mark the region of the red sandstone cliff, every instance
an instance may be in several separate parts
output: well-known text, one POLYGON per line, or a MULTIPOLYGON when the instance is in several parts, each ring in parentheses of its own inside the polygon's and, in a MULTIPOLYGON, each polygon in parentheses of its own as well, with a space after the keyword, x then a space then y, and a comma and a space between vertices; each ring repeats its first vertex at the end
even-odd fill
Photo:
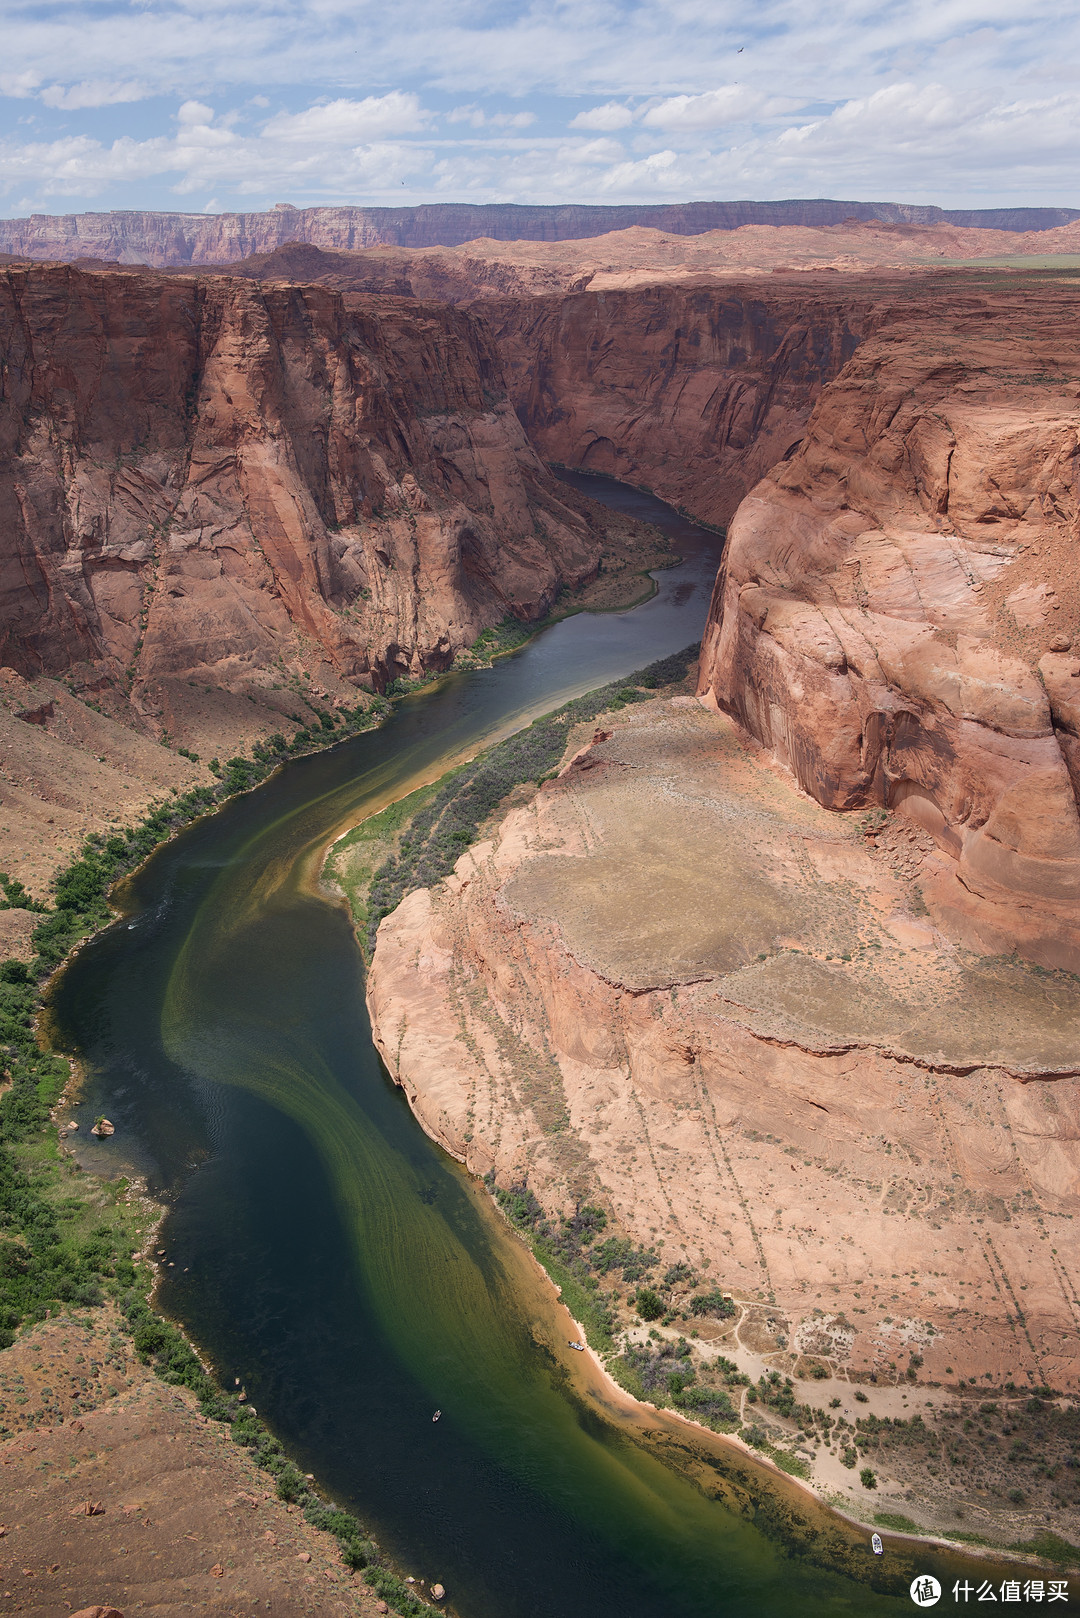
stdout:
MULTIPOLYGON (((425 1129, 476 1172, 530 1188, 553 1216, 598 1201, 637 1244, 662 1248, 666 1290, 685 1265, 733 1297, 735 1318, 702 1326, 692 1363, 706 1376, 717 1347, 755 1381, 764 1369, 805 1379, 795 1398, 861 1416, 906 1417, 915 1405, 933 1425, 956 1377, 979 1385, 1078 1388, 1077 1319, 1070 1258, 1080 1198, 1080 1095, 1076 1081, 1080 981, 960 950, 920 910, 919 894, 950 861, 898 814, 872 839, 857 816, 826 812, 721 716, 682 696, 623 709, 571 734, 562 773, 512 808, 445 881, 411 894, 381 923, 367 986, 375 1041, 425 1129)), ((906 1444, 874 1453, 882 1491, 927 1526, 954 1526, 958 1515, 1027 1536, 1006 1500, 1012 1462, 994 1440, 953 1468, 906 1444)), ((816 1487, 850 1499, 854 1477, 825 1446, 807 1454, 816 1487)), ((1023 1508, 1075 1537, 1075 1509, 1051 1482, 1023 1508)), ((633 1292, 605 1276, 602 1294, 639 1342, 647 1330, 630 1310, 633 1292)), ((685 1331, 686 1300, 668 1294, 670 1337, 685 1331)))
POLYGON ((831 808, 888 803, 925 828, 950 858, 949 874, 927 886, 926 900, 943 929, 980 948, 1007 953, 1015 947, 1047 965, 1080 969, 1080 824, 1077 808, 1080 663, 1069 649, 1080 625, 1080 591, 1076 573, 1078 408, 1076 378, 1080 363, 1071 295, 1056 291, 1001 293, 983 303, 895 311, 821 395, 799 450, 755 487, 733 520, 703 647, 701 688, 789 766, 805 789, 831 808))
POLYGON ((547 459, 609 474, 639 484, 712 524, 726 523, 744 493, 801 439, 810 410, 822 387, 840 372, 869 324, 880 317, 881 288, 802 286, 758 281, 717 288, 659 286, 623 292, 582 292, 563 297, 483 303, 483 311, 506 358, 513 400, 533 442, 547 459))
POLYGON ((328 679, 364 685, 446 664, 484 627, 511 611, 524 618, 542 615, 563 583, 576 584, 594 572, 598 546, 531 448, 505 395, 499 358, 484 328, 469 313, 383 298, 373 301, 320 288, 264 287, 240 280, 41 268, 7 271, 0 283, 0 341, 5 362, 0 415, 0 660, 26 675, 72 673, 82 688, 126 686, 144 713, 160 712, 165 685, 198 676, 241 690, 319 660, 328 679))

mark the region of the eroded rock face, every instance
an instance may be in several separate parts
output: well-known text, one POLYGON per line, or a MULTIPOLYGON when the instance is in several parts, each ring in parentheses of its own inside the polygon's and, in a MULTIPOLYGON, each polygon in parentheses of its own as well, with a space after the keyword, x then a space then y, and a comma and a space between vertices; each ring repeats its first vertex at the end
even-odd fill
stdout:
POLYGON ((795 448, 822 387, 837 376, 869 326, 883 318, 881 294, 786 285, 769 288, 758 282, 724 288, 656 286, 627 292, 583 293, 502 303, 492 298, 482 306, 507 361, 512 397, 531 438, 547 459, 641 484, 703 521, 723 525, 763 472, 795 448))
POLYGON ((947 873, 927 883, 925 900, 940 924, 974 947, 1007 953, 1015 947, 1046 966, 1080 967, 1080 829, 1075 788, 1077 716, 1071 644, 1080 622, 1074 539, 1078 514, 1075 466, 1080 420, 1073 377, 1077 359, 1074 323, 1058 302, 999 299, 996 306, 949 315, 947 355, 923 318, 893 316, 868 337, 841 376, 823 392, 794 457, 773 469, 744 501, 732 523, 703 646, 700 691, 729 712, 792 770, 801 787, 831 808, 888 804, 930 833, 950 862, 947 873))
POLYGON ((562 584, 578 584, 594 573, 598 546, 531 448, 506 397, 498 355, 481 325, 466 312, 306 287, 267 287, 236 279, 93 273, 64 266, 8 270, 0 284, 0 339, 7 363, 0 417, 0 660, 26 676, 72 672, 82 689, 122 684, 149 722, 163 711, 169 682, 208 678, 237 690, 317 661, 332 684, 379 686, 396 676, 447 666, 458 649, 508 612, 529 620, 544 614, 562 584))
POLYGON ((683 699, 652 702, 604 721, 600 739, 460 861, 453 879, 411 895, 381 925, 367 988, 377 1044, 425 1127, 476 1172, 531 1186, 549 1210, 598 1198, 643 1246, 664 1238, 665 1263, 682 1257, 745 1302, 770 1299, 796 1360, 827 1318, 850 1323, 824 1355, 837 1369, 890 1382, 905 1351, 923 1356, 925 1377, 947 1381, 953 1373, 1076 1386, 1074 1309, 1056 1268, 1080 1204, 1076 980, 959 950, 921 910, 919 892, 950 859, 897 815, 877 840, 865 837, 861 817, 823 811, 720 716, 683 699))

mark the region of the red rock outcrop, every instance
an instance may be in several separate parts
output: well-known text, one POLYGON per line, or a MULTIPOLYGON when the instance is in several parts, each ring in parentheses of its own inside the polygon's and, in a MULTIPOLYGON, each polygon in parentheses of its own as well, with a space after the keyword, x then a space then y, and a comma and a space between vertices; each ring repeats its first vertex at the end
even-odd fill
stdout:
POLYGON ((706 202, 633 206, 431 204, 404 208, 323 207, 297 209, 283 203, 268 211, 245 214, 168 213, 136 210, 41 216, 0 221, 0 251, 44 259, 98 257, 157 266, 215 264, 273 250, 286 242, 307 241, 326 248, 350 250, 383 244, 420 248, 465 243, 476 239, 561 241, 643 226, 686 235, 753 224, 826 226, 852 219, 931 224, 937 222, 1013 231, 1041 231, 1065 224, 1078 215, 1073 209, 941 210, 932 206, 816 200, 706 202))
POLYGON ((832 808, 886 803, 927 830, 950 860, 949 873, 927 886, 926 901, 942 927, 979 948, 1006 953, 1015 947, 1044 965, 1080 969, 1080 830, 1076 793, 1078 706, 1073 691, 1080 664, 1069 652, 1080 625, 1080 586, 1076 572, 1078 403, 1075 377, 1080 366, 1072 294, 1055 290, 987 296, 982 307, 946 304, 892 312, 822 395, 796 454, 770 472, 742 504, 732 524, 702 651, 701 688, 789 766, 804 789, 832 808))
MULTIPOLYGON (((687 1308, 669 1290, 684 1266, 732 1296, 738 1317, 701 1331, 755 1381, 763 1369, 806 1379, 794 1397, 823 1406, 852 1399, 848 1414, 926 1419, 959 1378, 994 1386, 1078 1388, 1073 1222, 1080 1208, 1079 980, 959 949, 926 917, 918 896, 950 860, 898 813, 867 838, 863 816, 825 811, 724 717, 683 696, 625 709, 573 734, 562 774, 515 807, 434 888, 412 892, 380 926, 367 988, 376 1043, 426 1130, 477 1173, 531 1188, 555 1222, 586 1202, 599 1202, 635 1242, 663 1252, 653 1280, 674 1315, 687 1308)), ((876 1452, 882 1488, 923 1523, 1002 1519, 1009 1461, 992 1443, 955 1470, 876 1452)), ((811 1456, 813 1482, 836 1499, 852 1477, 822 1449, 811 1456)), ((1075 1506, 1048 1492, 1038 1506, 1074 1534, 1075 1506)), ((621 1316, 640 1343, 647 1328, 621 1316)))
POLYGON ((800 441, 812 406, 823 386, 837 376, 870 325, 881 320, 890 301, 889 289, 757 281, 720 288, 663 286, 483 304, 483 311, 506 358, 513 400, 532 440, 548 460, 609 474, 649 489, 707 523, 725 524, 748 488, 800 441))
MULTIPOLYGON (((823 227, 751 225, 686 237, 640 226, 574 241, 503 241, 485 237, 457 247, 410 248, 387 244, 354 251, 331 250, 299 240, 214 268, 244 278, 318 283, 346 290, 392 293, 457 304, 479 299, 519 299, 580 291, 607 292, 664 286, 718 287, 750 275, 799 273, 801 293, 811 304, 836 293, 835 284, 801 281, 802 272, 906 270, 925 279, 928 263, 999 257, 1075 254, 1080 245, 1080 223, 1024 235, 943 225, 912 225, 848 220, 840 225, 823 227)), ((779 288, 767 281, 757 294, 770 306, 780 298, 779 288)), ((876 285, 874 299, 896 294, 887 284, 876 285)))
MULTIPOLYGON (((873 272, 902 269, 925 279, 928 266, 984 261, 1027 264, 1032 256, 1077 255, 1080 250, 1080 222, 1024 234, 941 224, 901 224, 849 219, 831 226, 746 225, 689 236, 638 226, 572 241, 499 240, 485 237, 457 247, 410 248, 388 244, 355 251, 328 250, 299 240, 219 268, 228 273, 253 278, 303 280, 358 290, 391 292, 456 303, 482 298, 521 298, 576 291, 607 292, 668 285, 718 286, 751 275, 816 271, 873 272)), ((823 289, 819 283, 801 287, 813 303, 823 289)), ((778 297, 776 289, 766 282, 765 302, 778 297)))
POLYGON ((0 660, 25 675, 72 673, 82 689, 127 687, 137 709, 152 718, 165 682, 211 677, 219 685, 271 687, 285 666, 308 670, 313 658, 341 689, 444 666, 485 627, 510 612, 527 619, 542 615, 560 588, 592 576, 599 548, 585 520, 538 460, 505 396, 500 359, 484 327, 466 311, 340 294, 324 288, 267 287, 241 280, 41 268, 7 270, 0 282, 0 336, 5 362, 0 418, 0 660))

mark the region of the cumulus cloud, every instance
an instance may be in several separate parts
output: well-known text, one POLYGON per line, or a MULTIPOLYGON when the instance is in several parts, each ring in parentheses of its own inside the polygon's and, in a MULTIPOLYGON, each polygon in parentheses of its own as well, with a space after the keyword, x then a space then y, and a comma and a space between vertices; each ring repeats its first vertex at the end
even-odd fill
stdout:
POLYGON ((107 144, 81 135, 47 142, 0 141, 0 189, 8 193, 31 184, 44 197, 76 193, 94 199, 113 184, 168 177, 172 192, 182 196, 223 184, 240 195, 301 188, 321 194, 359 189, 386 190, 432 159, 430 151, 391 140, 356 141, 358 130, 379 128, 378 119, 298 119, 284 126, 272 119, 259 134, 240 133, 205 104, 191 99, 179 107, 174 135, 138 141, 125 137, 107 144))
POLYGON ((744 121, 761 112, 768 97, 761 92, 738 84, 729 84, 701 94, 669 97, 651 106, 641 117, 643 127, 677 131, 696 131, 722 128, 736 122, 744 121))
POLYGON ((360 142, 413 133, 423 128, 431 119, 416 95, 396 90, 380 97, 367 97, 362 100, 339 99, 312 106, 297 114, 277 114, 267 122, 262 131, 264 138, 288 144, 317 142, 321 143, 360 142))
POLYGON ((577 114, 570 122, 569 127, 573 129, 585 129, 601 131, 614 131, 628 126, 632 121, 632 111, 622 103, 608 102, 577 114))
POLYGON ((1065 164, 1080 139, 1080 105, 1069 95, 1000 101, 985 92, 959 94, 940 84, 920 85, 903 83, 888 86, 867 97, 855 98, 823 117, 786 128, 774 142, 775 161, 780 167, 801 170, 810 164, 863 175, 888 154, 890 168, 921 166, 923 171, 961 168, 969 175, 978 170, 989 176, 1015 164, 1021 152, 1025 166, 1065 164))
POLYGON ((1080 67, 1080 8, 1016 6, 1013 0, 840 0, 831 9, 760 0, 751 9, 728 0, 514 0, 397 0, 142 0, 125 6, 52 0, 6 10, 0 131, 0 187, 8 198, 63 197, 67 207, 101 198, 110 206, 164 206, 193 190, 229 208, 294 195, 298 202, 467 197, 503 201, 626 200, 735 195, 891 198, 956 206, 1005 201, 1080 203, 1075 177, 1080 67))

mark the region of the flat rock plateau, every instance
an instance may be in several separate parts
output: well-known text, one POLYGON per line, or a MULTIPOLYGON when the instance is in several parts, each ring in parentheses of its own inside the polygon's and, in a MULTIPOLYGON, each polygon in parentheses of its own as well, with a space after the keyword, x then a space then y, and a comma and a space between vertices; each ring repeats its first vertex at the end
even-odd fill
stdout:
MULTIPOLYGON (((820 1421, 813 1441, 739 1392, 741 1419, 764 1419, 778 1445, 802 1443, 813 1487, 866 1517, 884 1505, 915 1523, 1024 1542, 1045 1529, 1078 1539, 1074 1402, 1080 1393, 1080 1098, 1080 592, 1076 564, 1080 406, 1076 220, 888 212, 822 215, 801 214, 537 219, 493 214, 467 237, 462 217, 230 216, 212 228, 161 215, 8 222, 0 299, 5 368, 0 403, 0 824, 4 867, 40 897, 79 840, 209 776, 206 762, 456 664, 485 630, 633 591, 662 554, 654 533, 604 512, 553 477, 553 463, 617 476, 728 532, 693 690, 639 704, 574 737, 558 779, 505 805, 447 881, 411 894, 381 925, 368 984, 377 1042, 425 1128, 477 1172, 530 1188, 552 1218, 598 1200, 616 1233, 715 1283, 735 1310, 701 1323, 695 1360, 794 1378, 802 1398, 873 1426, 876 1492, 855 1480, 855 1448, 820 1421)), ((124 1393, 126 1446, 149 1424, 153 1391, 124 1393)), ((5 953, 27 955, 31 914, 0 911, 5 953)), ((674 1280, 659 1341, 675 1339, 690 1301, 674 1280)), ((647 1327, 609 1287, 629 1342, 652 1353, 647 1327)), ((168 1421, 196 1422, 170 1392, 168 1421)))
MULTIPOLYGON (((926 832, 897 818, 868 836, 865 819, 824 811, 724 716, 685 696, 604 718, 557 778, 507 816, 437 889, 414 891, 380 927, 368 993, 381 1053, 427 1130, 475 1172, 531 1189, 559 1212, 598 1202, 640 1243, 725 1289, 741 1317, 709 1343, 755 1377, 772 1369, 810 1380, 807 1400, 861 1393, 877 1415, 910 1416, 960 1372, 986 1395, 1008 1383, 1076 1392, 1077 1045, 1080 988, 1075 977, 957 947, 930 918, 921 894, 948 863, 926 832)), ((957 1507, 985 1525, 992 1517, 995 1459, 973 1450, 959 1497, 947 1503, 912 1457, 890 1457, 890 1484, 920 1521, 948 1528, 957 1507)), ((818 1483, 848 1493, 834 1452, 816 1455, 818 1483)), ((1075 1519, 1074 1501, 1047 1499, 1057 1526, 1075 1519)))

